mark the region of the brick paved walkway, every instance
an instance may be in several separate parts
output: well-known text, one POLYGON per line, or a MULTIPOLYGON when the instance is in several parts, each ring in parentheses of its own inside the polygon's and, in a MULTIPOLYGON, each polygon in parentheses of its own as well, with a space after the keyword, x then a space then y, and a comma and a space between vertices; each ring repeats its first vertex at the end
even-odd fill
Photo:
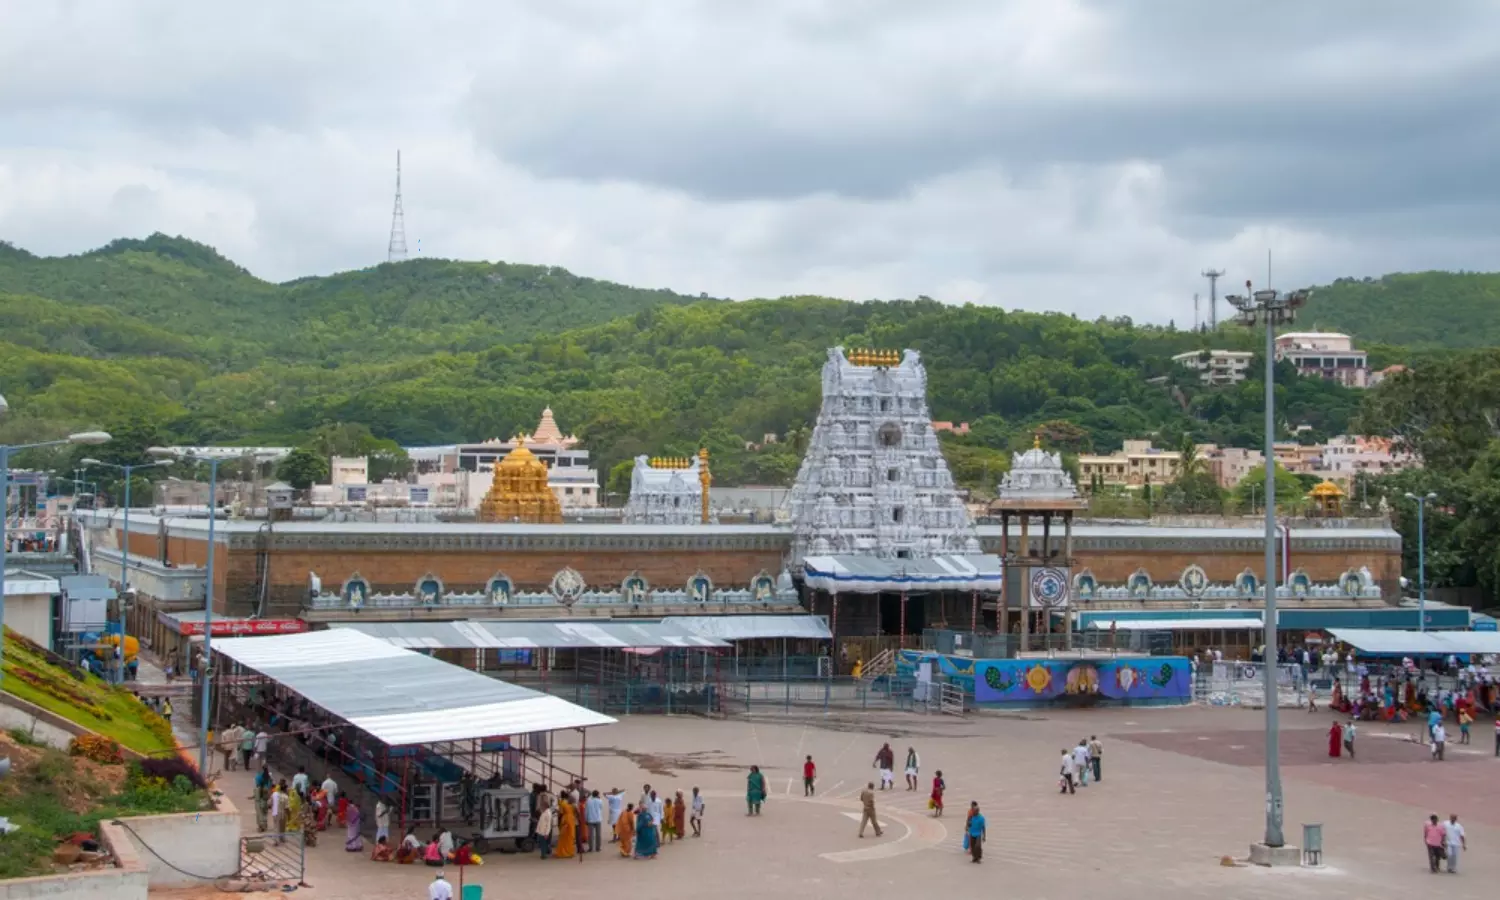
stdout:
MULTIPOLYGON (((585 897, 625 889, 651 896, 701 894, 717 898, 902 898, 935 888, 965 897, 980 891, 1027 898, 1097 897, 1106 900, 1193 898, 1409 898, 1419 891, 1475 897, 1500 874, 1500 855, 1491 850, 1500 831, 1500 760, 1462 747, 1445 763, 1428 762, 1425 749, 1373 727, 1361 730, 1358 762, 1328 760, 1323 716, 1287 716, 1283 745, 1288 840, 1299 840, 1302 821, 1325 825, 1325 870, 1270 870, 1220 867, 1221 855, 1243 856, 1262 832, 1264 800, 1260 715, 1247 709, 1100 710, 956 719, 890 713, 713 722, 689 718, 635 718, 591 734, 587 772, 592 788, 619 786, 633 799, 645 782, 674 791, 701 787, 710 801, 704 838, 666 846, 656 862, 624 861, 613 851, 575 861, 548 861, 497 853, 465 879, 485 884, 487 896, 585 897), (878 798, 885 836, 857 838, 857 792, 874 774, 871 759, 883 740, 890 740, 899 762, 911 744, 923 757, 920 791, 889 791, 878 798), (1429 876, 1420 844, 1420 821, 1430 812, 1457 812, 1466 823, 1472 848, 1457 876, 1429 876), (1104 781, 1066 797, 1056 793, 1058 752, 1092 733, 1105 741, 1104 781), (990 826, 985 864, 971 865, 960 846, 963 814, 970 800, 979 800, 990 826), (742 803, 745 767, 760 764, 772 787, 763 817, 747 818, 742 803), (929 817, 925 800, 936 768, 947 778, 949 814, 941 820, 929 817), (811 752, 820 769, 818 797, 803 800, 799 764, 811 752)), ((309 852, 309 880, 316 898, 420 898, 433 873, 425 868, 378 865, 328 839, 309 852)), ((236 798, 249 792, 237 773, 229 786, 236 798)), ((573 768, 576 762, 559 749, 558 763, 573 768)))

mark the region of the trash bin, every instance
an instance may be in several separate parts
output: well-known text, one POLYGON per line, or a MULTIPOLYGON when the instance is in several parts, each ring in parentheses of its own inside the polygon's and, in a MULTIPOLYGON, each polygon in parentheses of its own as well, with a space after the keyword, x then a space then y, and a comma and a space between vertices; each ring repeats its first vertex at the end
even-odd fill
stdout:
POLYGON ((461 900, 482 900, 483 894, 483 887, 479 884, 466 884, 462 887, 461 900))
POLYGON ((1321 824, 1303 824, 1303 864, 1310 866, 1322 866, 1321 857, 1323 845, 1321 824))

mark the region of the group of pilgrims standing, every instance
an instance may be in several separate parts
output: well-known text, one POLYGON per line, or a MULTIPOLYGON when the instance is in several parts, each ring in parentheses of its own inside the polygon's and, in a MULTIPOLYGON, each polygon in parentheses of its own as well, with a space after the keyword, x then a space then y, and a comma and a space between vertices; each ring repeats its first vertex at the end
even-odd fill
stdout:
POLYGON ((580 788, 565 790, 554 799, 544 790, 536 794, 535 837, 542 858, 572 858, 588 850, 600 852, 603 833, 607 827, 623 858, 655 859, 663 845, 688 836, 701 837, 705 802, 698 788, 694 787, 690 799, 679 790, 671 797, 663 796, 646 783, 638 802, 626 803, 624 793, 618 787, 603 796, 596 790, 585 799, 580 788))

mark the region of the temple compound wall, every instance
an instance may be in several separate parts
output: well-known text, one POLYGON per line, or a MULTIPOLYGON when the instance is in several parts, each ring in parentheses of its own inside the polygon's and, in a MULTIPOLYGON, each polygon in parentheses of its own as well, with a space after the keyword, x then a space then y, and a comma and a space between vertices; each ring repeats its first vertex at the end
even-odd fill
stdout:
MULTIPOLYGON (((653 589, 681 590, 700 572, 718 589, 749 589, 762 572, 778 578, 792 553, 792 529, 773 525, 701 525, 679 526, 341 523, 273 523, 221 519, 215 534, 215 609, 219 614, 248 615, 255 612, 264 585, 267 615, 299 615, 309 595, 309 576, 315 573, 330 592, 357 574, 377 593, 414 592, 422 579, 435 575, 447 591, 483 592, 497 572, 508 576, 517 591, 546 591, 559 570, 574 568, 591 589, 617 589, 636 573, 653 589)), ((1076 524, 1074 530, 1075 574, 1090 573, 1099 587, 1124 586, 1141 571, 1157 586, 1175 585, 1190 566, 1201 567, 1210 584, 1231 585, 1247 570, 1261 573, 1264 541, 1259 524, 1238 528, 1157 527, 1146 524, 1076 524)), ((1366 569, 1386 599, 1400 596, 1401 537, 1389 528, 1310 527, 1292 530, 1290 568, 1303 570, 1316 584, 1337 584, 1348 572, 1366 569)), ((131 553, 181 569, 201 568, 207 560, 207 522, 205 518, 158 517, 135 511, 131 517, 131 553)), ((95 546, 118 547, 121 518, 106 510, 79 514, 95 546)), ((983 552, 999 553, 1000 527, 980 524, 975 529, 983 552)), ((941 615, 956 622, 963 600, 941 615)))

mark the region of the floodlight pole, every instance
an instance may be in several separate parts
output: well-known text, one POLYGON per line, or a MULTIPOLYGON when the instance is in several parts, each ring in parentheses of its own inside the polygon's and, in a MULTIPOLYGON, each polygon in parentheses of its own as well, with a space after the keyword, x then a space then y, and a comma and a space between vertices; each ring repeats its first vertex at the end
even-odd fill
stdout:
POLYGON ((1264 547, 1265 581, 1263 667, 1263 684, 1265 708, 1266 756, 1265 776, 1266 796, 1264 845, 1271 849, 1285 846, 1283 830, 1283 796, 1279 760, 1278 655, 1278 634, 1276 550, 1277 535, 1275 488, 1276 461, 1275 456, 1274 374, 1275 326, 1294 321, 1297 309, 1307 302, 1308 292, 1300 291, 1284 294, 1273 290, 1251 291, 1251 283, 1246 281, 1246 295, 1225 298, 1238 310, 1240 321, 1251 327, 1263 322, 1265 329, 1265 402, 1264 469, 1266 505, 1264 547))

